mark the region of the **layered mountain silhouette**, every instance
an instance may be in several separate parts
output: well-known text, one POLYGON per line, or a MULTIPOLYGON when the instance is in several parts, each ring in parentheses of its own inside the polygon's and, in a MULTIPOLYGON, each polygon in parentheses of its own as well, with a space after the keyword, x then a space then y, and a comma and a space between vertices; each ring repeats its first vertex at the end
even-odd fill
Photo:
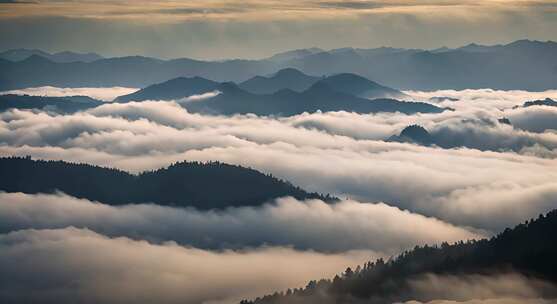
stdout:
MULTIPOLYGON (((453 279, 467 275, 478 275, 486 277, 493 275, 520 274, 530 279, 535 279, 551 283, 557 283, 557 258, 557 236, 554 232, 557 228, 557 210, 519 225, 512 229, 508 229, 493 238, 476 241, 461 241, 451 245, 444 243, 440 246, 427 246, 415 248, 387 261, 381 259, 359 266, 355 269, 347 268, 345 272, 336 276, 333 280, 325 279, 309 282, 305 288, 301 288, 262 297, 252 301, 243 300, 242 304, 261 304, 364 303, 385 304, 418 300, 425 303, 434 300, 434 296, 426 293, 413 293, 411 281, 433 275, 451 275, 453 279)), ((540 296, 555 297, 555 289, 540 289, 540 296)), ((447 300, 460 300, 456 294, 448 296, 447 300)))
POLYGON ((445 110, 430 104, 419 102, 407 102, 390 99, 378 99, 370 100, 334 90, 330 85, 323 81, 319 81, 308 89, 300 93, 288 89, 284 89, 272 94, 258 95, 243 90, 233 83, 223 83, 215 89, 221 93, 214 97, 198 102, 193 102, 182 104, 188 111, 211 114, 222 114, 226 115, 251 113, 261 115, 291 116, 307 112, 326 111, 346 111, 360 113, 395 112, 400 112, 410 114, 419 112, 432 113, 438 113, 445 110))
POLYGON ((20 95, 8 94, 6 95, 0 95, 0 112, 9 109, 39 109, 62 113, 71 113, 88 109, 101 105, 104 102, 85 96, 54 97, 20 95))
POLYGON ((296 70, 290 69, 283 69, 270 78, 259 77, 238 85, 231 82, 219 83, 198 77, 190 78, 178 78, 147 87, 134 93, 118 97, 115 101, 120 102, 154 100, 179 100, 190 96, 213 92, 216 96, 198 101, 189 102, 185 101, 180 103, 191 112, 228 115, 253 113, 259 115, 267 115, 286 116, 299 114, 304 112, 329 111, 347 111, 361 113, 392 112, 413 113, 421 112, 436 113, 445 110, 430 104, 418 102, 405 102, 392 99, 376 97, 397 96, 405 96, 401 92, 381 85, 357 75, 347 73, 321 78, 308 76, 296 70), (300 90, 309 84, 308 88, 300 92, 294 89, 300 90), (255 93, 253 91, 272 93, 255 93), (303 82, 299 79, 306 81, 302 85, 298 85, 303 82), (367 98, 377 98, 372 100, 367 98))
POLYGON ((379 81, 389 87, 419 90, 484 88, 503 89, 519 89, 537 91, 556 88, 557 78, 557 43, 524 40, 520 40, 509 44, 492 46, 471 45, 456 49, 429 50, 387 48, 365 49, 345 48, 327 51, 316 49, 297 50, 280 54, 266 59, 254 60, 203 61, 186 58, 167 60, 135 56, 95 60, 91 62, 60 63, 47 56, 36 54, 20 61, 0 60, 0 91, 35 86, 81 87, 114 86, 143 87, 173 78, 198 76, 220 82, 225 81, 243 82, 258 75, 267 75, 284 68, 295 68, 309 75, 331 75, 348 72, 379 81))
POLYGON ((271 94, 283 89, 288 89, 300 92, 307 89, 316 82, 320 80, 320 77, 310 76, 305 74, 298 70, 291 68, 287 68, 279 71, 270 77, 256 76, 246 81, 239 84, 239 87, 250 92, 257 94, 271 94))
POLYGON ((34 55, 38 55, 54 62, 60 63, 81 62, 91 62, 102 59, 103 57, 95 53, 79 53, 67 51, 55 53, 52 54, 41 50, 33 49, 12 49, 0 53, 0 58, 6 60, 15 62, 24 60, 34 55))
POLYGON ((120 96, 115 99, 116 102, 142 101, 149 100, 175 100, 187 97, 189 96, 201 94, 215 90, 219 85, 220 83, 199 77, 180 77, 161 83, 152 85, 133 93, 126 95, 120 96))
POLYGON ((181 162, 159 170, 143 172, 138 175, 133 175, 123 171, 84 164, 78 164, 61 161, 51 161, 33 160, 29 157, 25 158, 11 157, 13 158, 0 158, 0 191, 31 193, 53 193, 59 191, 72 196, 113 205, 140 203, 153 203, 161 205, 207 209, 223 208, 235 206, 256 206, 278 197, 291 196, 298 199, 321 199, 325 201, 335 201, 332 197, 307 192, 287 182, 248 168, 216 162, 205 163, 195 162, 181 162))
POLYGON ((381 85, 368 79, 355 74, 347 73, 343 73, 335 75, 323 79, 322 82, 330 86, 333 90, 344 93, 354 95, 359 97, 372 99, 389 97, 390 98, 403 98, 408 96, 397 90, 387 87, 381 85))

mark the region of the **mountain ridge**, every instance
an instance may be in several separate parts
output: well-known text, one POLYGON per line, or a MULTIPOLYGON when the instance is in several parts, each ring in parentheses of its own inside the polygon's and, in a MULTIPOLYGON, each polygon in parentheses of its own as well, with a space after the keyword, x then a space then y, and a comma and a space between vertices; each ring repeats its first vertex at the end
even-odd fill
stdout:
POLYGON ((335 201, 333 197, 308 192, 285 181, 249 168, 217 162, 179 162, 166 167, 133 175, 125 171, 86 164, 71 163, 63 161, 34 160, 29 157, 2 157, 0 161, 0 190, 8 192, 20 192, 32 194, 41 193, 53 193, 60 191, 72 196, 113 205, 148 203, 178 207, 192 207, 204 210, 243 206, 257 206, 279 197, 291 196, 297 199, 320 199, 326 201, 335 201), (218 191, 214 190, 218 184, 218 191))
MULTIPOLYGON (((433 245, 418 246, 386 261, 382 259, 368 262, 354 270, 348 267, 344 273, 336 276, 332 279, 311 280, 306 287, 259 297, 252 301, 244 300, 240 304, 277 304, 320 303, 324 304, 335 303, 371 303, 378 304, 397 303, 416 300, 426 303, 437 299, 423 294, 412 294, 411 280, 430 275, 440 275, 459 276, 472 275, 488 277, 490 276, 519 274, 534 279, 557 284, 557 275, 554 271, 557 267, 557 261, 554 257, 557 253, 557 236, 553 233, 557 227, 557 210, 553 210, 533 220, 529 220, 512 228, 508 228, 490 239, 460 241, 453 244, 443 243, 439 246, 433 245)), ((450 295, 446 300, 462 300, 456 295, 450 295)), ((557 292, 548 290, 546 296, 555 297, 557 292)))
POLYGON ((431 113, 440 112, 444 110, 431 104, 416 102, 407 102, 386 98, 392 96, 405 97, 403 93, 381 85, 357 75, 347 73, 323 78, 308 76, 295 69, 282 69, 270 77, 259 77, 251 81, 250 85, 236 84, 232 82, 217 83, 200 77, 190 78, 177 78, 162 83, 149 86, 134 93, 116 98, 117 102, 170 99, 177 100, 191 96, 212 92, 219 92, 215 96, 198 102, 180 102, 182 106, 192 112, 227 115, 252 113, 259 115, 292 116, 305 112, 328 111, 345 111, 363 113, 388 112, 401 112, 405 113, 426 112, 431 113), (283 81, 285 77, 302 77, 311 82, 308 88, 300 92, 291 87, 291 81, 283 81), (269 91, 273 93, 255 93, 244 88, 250 87, 254 81, 262 81, 267 84, 263 91, 269 91), (366 98, 376 97, 372 100, 366 98), (277 77, 282 79, 277 82, 277 77))
POLYGON ((557 43, 525 40, 519 40, 505 45, 486 47, 488 51, 477 52, 464 49, 451 49, 439 52, 416 49, 404 49, 388 48, 362 49, 342 48, 328 51, 306 52, 300 56, 289 57, 281 60, 258 59, 254 60, 237 59, 233 60, 212 61, 183 58, 168 60, 136 56, 102 59, 91 62, 58 63, 52 62, 39 65, 30 65, 23 62, 0 62, 0 79, 10 77, 12 81, 0 83, 0 90, 19 89, 34 86, 85 87, 106 87, 111 86, 142 87, 174 78, 198 76, 220 82, 225 81, 243 82, 257 75, 266 75, 283 68, 295 68, 309 75, 332 75, 345 72, 357 74, 367 78, 376 80, 387 86, 407 90, 474 89, 487 88, 507 90, 514 89, 537 91, 557 88, 557 43))
POLYGON ((14 62, 22 61, 33 55, 37 55, 58 63, 83 62, 91 62, 102 59, 104 58, 102 56, 92 52, 84 53, 75 52, 69 51, 64 51, 55 53, 51 53, 47 52, 37 49, 28 49, 22 48, 20 49, 12 49, 0 52, 0 58, 6 60, 14 62))

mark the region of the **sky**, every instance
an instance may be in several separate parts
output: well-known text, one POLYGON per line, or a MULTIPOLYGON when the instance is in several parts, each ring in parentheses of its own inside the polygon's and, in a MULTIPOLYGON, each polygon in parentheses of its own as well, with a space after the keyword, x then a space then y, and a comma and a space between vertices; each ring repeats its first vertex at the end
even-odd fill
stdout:
POLYGON ((52 52, 68 50, 83 52, 94 51, 106 56, 143 55, 164 58, 190 57, 204 59, 243 58, 263 58, 284 50, 311 47, 330 49, 344 47, 370 48, 384 46, 431 49, 444 46, 457 47, 470 43, 491 44, 508 43, 518 39, 557 40, 557 0, 471 0, 465 1, 443 0, 377 0, 373 1, 351 0, 344 1, 336 0, 202 0, 182 1, 176 0, 134 1, 112 0, 0 0, 0 50, 16 48, 37 48, 52 52))

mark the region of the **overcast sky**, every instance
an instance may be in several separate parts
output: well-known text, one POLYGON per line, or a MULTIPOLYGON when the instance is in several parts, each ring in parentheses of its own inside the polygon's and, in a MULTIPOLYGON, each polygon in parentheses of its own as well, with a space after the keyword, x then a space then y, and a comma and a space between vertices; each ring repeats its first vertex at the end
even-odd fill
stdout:
POLYGON ((464 1, 442 0, 378 0, 374 1, 346 0, 195 0, 189 1, 171 0, 137 1, 106 0, 0 0, 0 50, 15 48, 38 48, 53 52, 65 50, 82 51, 94 51, 106 56, 138 54, 165 58, 188 57, 211 59, 220 58, 262 58, 284 50, 317 46, 327 49, 349 46, 367 48, 386 46, 413 48, 457 47, 473 42, 485 44, 507 43, 518 39, 557 40, 557 0, 540 1, 518 0, 472 0, 464 1))

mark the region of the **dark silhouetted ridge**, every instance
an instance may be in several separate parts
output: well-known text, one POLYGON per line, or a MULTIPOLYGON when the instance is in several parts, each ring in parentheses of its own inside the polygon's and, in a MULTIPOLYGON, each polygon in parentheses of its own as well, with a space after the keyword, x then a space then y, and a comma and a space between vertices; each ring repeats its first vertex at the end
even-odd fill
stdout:
POLYGON ((409 114, 418 112, 433 113, 438 113, 445 110, 431 104, 418 102, 407 102, 390 99, 377 99, 371 100, 335 90, 329 83, 318 81, 306 90, 302 92, 297 92, 290 89, 283 89, 271 94, 254 94, 242 89, 232 83, 216 87, 222 94, 201 102, 187 103, 183 105, 191 112, 228 115, 253 113, 259 115, 288 116, 300 114, 305 112, 312 113, 318 111, 344 111, 362 113, 393 112, 400 112, 409 114))
POLYGON ((120 96, 114 100, 117 102, 141 101, 148 100, 174 100, 205 93, 212 91, 219 83, 199 77, 180 77, 178 78, 172 79, 162 83, 152 85, 131 94, 120 96))
POLYGON ((140 203, 153 203, 163 205, 204 209, 223 208, 237 206, 253 206, 260 205, 275 198, 290 196, 299 199, 321 199, 327 201, 334 200, 330 197, 307 192, 287 182, 248 168, 216 162, 203 163, 197 162, 180 162, 165 168, 134 175, 119 170, 84 164, 78 164, 59 161, 47 161, 12 157, 14 158, 0 158, 0 190, 8 192, 39 193, 52 193, 60 191, 72 196, 113 205, 140 203))
POLYGON ((552 100, 554 99, 547 98, 543 100, 539 100, 529 101, 525 102, 522 107, 527 108, 525 107, 536 106, 548 106, 557 107, 557 101, 552 100))
POLYGON ((319 82, 325 83, 330 86, 333 90, 344 93, 354 95, 359 97, 376 99, 374 98, 397 98, 406 96, 402 93, 394 89, 383 86, 364 77, 355 74, 347 73, 343 73, 334 75, 321 80, 319 82))
MULTIPOLYGON (((413 294, 408 281, 427 274, 448 275, 456 275, 479 274, 487 276, 497 274, 518 273, 527 277, 557 283, 557 234, 557 210, 519 225, 512 229, 508 229, 493 238, 476 241, 461 241, 451 245, 444 243, 438 246, 415 247, 412 251, 407 251, 387 261, 381 259, 367 263, 354 269, 349 268, 342 274, 331 280, 310 281, 306 287, 257 298, 255 301, 242 301, 242 303, 270 304, 345 303, 372 303, 383 304, 416 300, 416 295, 413 294)), ((423 302, 435 300, 421 293, 419 300, 423 302)), ((547 296, 555 297, 555 293, 547 296)))

